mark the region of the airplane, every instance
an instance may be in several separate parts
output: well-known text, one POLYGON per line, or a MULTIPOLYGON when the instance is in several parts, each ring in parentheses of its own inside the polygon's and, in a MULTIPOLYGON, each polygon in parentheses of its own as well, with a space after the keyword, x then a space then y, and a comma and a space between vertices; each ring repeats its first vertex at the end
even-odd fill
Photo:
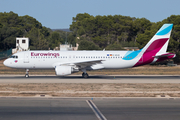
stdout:
POLYGON ((135 51, 80 51, 42 51, 44 50, 38 51, 40 50, 34 51, 25 51, 14 54, 9 58, 4 61, 3 64, 8 67, 15 68, 26 69, 26 72, 25 77, 29 78, 29 69, 54 69, 57 76, 62 76, 69 75, 76 72, 81 71, 83 72, 82 75, 83 78, 88 78, 89 76, 87 72, 85 71, 104 69, 115 69, 128 68, 140 66, 173 58, 177 55, 175 54, 166 52, 167 50, 168 45, 173 25, 174 24, 164 24, 159 30, 145 46, 145 47, 139 50, 135 51))

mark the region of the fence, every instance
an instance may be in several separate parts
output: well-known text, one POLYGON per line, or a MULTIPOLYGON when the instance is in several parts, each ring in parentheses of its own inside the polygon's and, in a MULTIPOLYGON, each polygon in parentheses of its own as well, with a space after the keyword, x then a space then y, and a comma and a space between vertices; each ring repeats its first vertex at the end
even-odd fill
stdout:
POLYGON ((12 54, 12 48, 10 49, 9 50, 0 52, 0 59, 4 59, 10 57, 12 54))

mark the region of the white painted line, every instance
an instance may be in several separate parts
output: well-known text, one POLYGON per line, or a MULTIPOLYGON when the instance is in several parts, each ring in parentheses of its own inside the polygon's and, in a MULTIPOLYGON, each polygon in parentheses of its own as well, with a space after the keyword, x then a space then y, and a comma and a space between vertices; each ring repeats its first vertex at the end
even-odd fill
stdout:
POLYGON ((99 120, 108 120, 106 118, 100 111, 94 103, 90 100, 86 100, 86 101, 95 114, 99 120))

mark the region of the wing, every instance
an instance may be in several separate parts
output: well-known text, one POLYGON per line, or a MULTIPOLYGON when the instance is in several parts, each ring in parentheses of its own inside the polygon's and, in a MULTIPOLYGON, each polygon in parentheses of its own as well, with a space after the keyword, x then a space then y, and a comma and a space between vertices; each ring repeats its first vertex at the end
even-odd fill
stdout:
POLYGON ((100 64, 102 64, 102 60, 92 60, 90 61, 84 61, 78 62, 74 62, 75 65, 81 68, 89 67, 93 65, 100 64))
POLYGON ((87 60, 85 61, 81 61, 67 62, 62 62, 64 63, 61 62, 53 64, 53 67, 58 66, 64 65, 71 66, 75 66, 79 68, 80 69, 88 67, 99 64, 103 64, 102 63, 103 60, 87 60))

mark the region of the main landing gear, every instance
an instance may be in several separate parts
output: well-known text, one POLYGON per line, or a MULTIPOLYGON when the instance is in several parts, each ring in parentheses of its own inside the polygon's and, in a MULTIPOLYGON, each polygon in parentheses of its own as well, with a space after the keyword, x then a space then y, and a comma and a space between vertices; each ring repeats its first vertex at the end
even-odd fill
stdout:
POLYGON ((25 77, 28 78, 29 76, 29 69, 26 69, 26 72, 25 77))
POLYGON ((83 72, 82 75, 83 78, 88 78, 90 76, 88 74, 83 72))
POLYGON ((82 75, 83 78, 88 78, 90 76, 86 73, 86 69, 82 69, 81 71, 83 72, 82 75))

